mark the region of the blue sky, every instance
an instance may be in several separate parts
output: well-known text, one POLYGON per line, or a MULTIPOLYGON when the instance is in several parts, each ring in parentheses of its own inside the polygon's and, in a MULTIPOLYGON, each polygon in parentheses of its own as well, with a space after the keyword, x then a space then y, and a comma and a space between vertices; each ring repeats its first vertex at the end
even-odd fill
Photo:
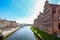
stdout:
POLYGON ((60 2, 59 0, 49 0, 50 3, 57 4, 60 2))
POLYGON ((27 0, 0 0, 0 15, 1 13, 0 17, 4 16, 2 17, 5 18, 10 19, 13 18, 11 19, 15 18, 14 19, 18 17, 21 18, 26 17, 30 15, 29 11, 32 9, 33 3, 27 0))
MULTIPOLYGON (((0 18, 5 19, 5 18, 9 20, 15 20, 20 23, 32 23, 35 18, 36 18, 40 11, 44 10, 43 9, 44 4, 45 0, 0 0, 0 18)), ((59 0, 49 0, 50 3, 52 3, 56 4, 60 2, 59 0)))

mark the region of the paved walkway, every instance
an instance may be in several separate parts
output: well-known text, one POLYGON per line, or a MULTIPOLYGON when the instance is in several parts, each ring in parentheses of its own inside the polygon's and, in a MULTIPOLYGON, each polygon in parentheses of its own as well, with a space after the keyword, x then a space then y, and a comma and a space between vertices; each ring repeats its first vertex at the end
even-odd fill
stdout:
POLYGON ((11 30, 3 31, 2 33, 4 39, 6 37, 15 31, 21 27, 16 27, 18 28, 12 28, 11 30))

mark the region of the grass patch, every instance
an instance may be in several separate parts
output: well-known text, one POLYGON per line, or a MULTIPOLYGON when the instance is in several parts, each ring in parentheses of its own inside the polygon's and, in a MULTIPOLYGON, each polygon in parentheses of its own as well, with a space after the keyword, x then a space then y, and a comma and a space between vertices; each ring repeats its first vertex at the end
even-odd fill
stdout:
POLYGON ((41 30, 37 29, 33 26, 31 26, 31 30, 37 34, 41 39, 48 40, 60 40, 60 38, 57 37, 53 35, 47 33, 41 30))

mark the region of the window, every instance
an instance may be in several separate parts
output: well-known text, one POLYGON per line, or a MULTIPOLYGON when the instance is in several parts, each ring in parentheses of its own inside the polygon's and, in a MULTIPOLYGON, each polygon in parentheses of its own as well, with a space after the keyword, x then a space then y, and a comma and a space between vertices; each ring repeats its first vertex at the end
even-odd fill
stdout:
POLYGON ((56 13, 55 9, 53 12, 54 13, 56 13))
POLYGON ((50 27, 51 27, 50 23, 49 26, 50 27))
POLYGON ((60 29, 60 23, 58 23, 58 29, 60 29))
POLYGON ((50 19, 48 19, 47 21, 49 24, 50 20, 50 19))
POLYGON ((60 16, 60 10, 59 8, 58 13, 60 16))

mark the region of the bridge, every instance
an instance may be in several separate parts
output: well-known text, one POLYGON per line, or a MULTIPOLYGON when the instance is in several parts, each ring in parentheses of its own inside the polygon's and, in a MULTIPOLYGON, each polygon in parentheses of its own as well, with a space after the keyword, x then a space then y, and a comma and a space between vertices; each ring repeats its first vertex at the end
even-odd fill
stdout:
POLYGON ((31 24, 20 24, 20 27, 29 26, 33 25, 31 24))

